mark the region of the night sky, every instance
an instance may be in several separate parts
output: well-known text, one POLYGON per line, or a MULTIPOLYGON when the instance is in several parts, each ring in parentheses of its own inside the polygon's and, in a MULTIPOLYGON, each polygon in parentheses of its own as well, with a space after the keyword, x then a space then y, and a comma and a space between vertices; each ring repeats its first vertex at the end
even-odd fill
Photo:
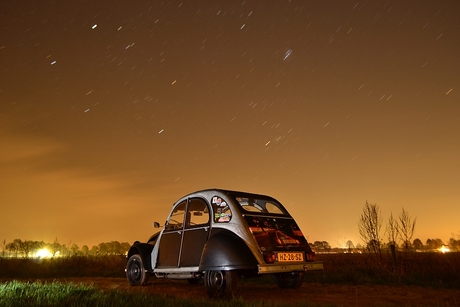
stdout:
POLYGON ((194 190, 217 187, 271 195, 283 203, 298 222, 309 241, 327 241, 334 247, 349 241, 362 244, 356 225, 366 201, 380 205, 385 224, 391 212, 397 217, 404 207, 417 221, 414 239, 440 238, 445 241, 460 234, 460 36, 460 1, 238 1, 229 0, 175 1, 16 1, 0 2, 0 206, 1 210, 0 239, 9 242, 16 239, 93 245, 101 242, 145 240, 154 232, 152 221, 164 221, 174 201, 194 190))

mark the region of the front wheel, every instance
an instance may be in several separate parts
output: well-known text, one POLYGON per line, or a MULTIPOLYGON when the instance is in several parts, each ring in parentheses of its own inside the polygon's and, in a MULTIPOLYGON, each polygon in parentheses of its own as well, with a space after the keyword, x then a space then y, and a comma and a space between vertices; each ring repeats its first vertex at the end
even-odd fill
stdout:
POLYGON ((135 286, 146 285, 148 281, 149 277, 149 273, 144 269, 144 265, 143 264, 142 259, 139 254, 133 254, 129 259, 127 263, 126 270, 126 274, 128 281, 130 285, 135 286))
POLYGON ((207 293, 209 297, 213 298, 228 299, 232 299, 236 292, 238 277, 238 273, 234 270, 229 270, 225 271, 221 270, 214 271, 206 271, 204 277, 204 282, 207 293))
POLYGON ((290 272, 288 273, 280 273, 274 274, 274 277, 277 284, 280 288, 285 289, 295 289, 299 288, 302 284, 304 279, 305 273, 306 272, 290 272))

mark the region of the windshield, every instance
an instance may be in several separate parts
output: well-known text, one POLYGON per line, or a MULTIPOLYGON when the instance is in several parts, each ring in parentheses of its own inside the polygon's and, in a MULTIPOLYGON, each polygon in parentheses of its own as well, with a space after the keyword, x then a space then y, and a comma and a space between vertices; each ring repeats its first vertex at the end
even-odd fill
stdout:
POLYGON ((288 213, 281 204, 272 199, 255 198, 235 196, 235 198, 240 205, 244 211, 250 212, 274 214, 288 215, 288 213))

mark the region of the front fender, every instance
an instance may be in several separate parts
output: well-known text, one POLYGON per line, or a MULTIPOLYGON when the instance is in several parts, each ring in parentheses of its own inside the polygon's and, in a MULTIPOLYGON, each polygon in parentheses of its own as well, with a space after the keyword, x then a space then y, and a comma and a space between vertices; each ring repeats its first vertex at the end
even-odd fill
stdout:
POLYGON ((257 261, 252 253, 244 241, 232 233, 227 231, 221 231, 215 234, 211 234, 211 236, 204 247, 201 259, 200 266, 200 270, 223 270, 246 269, 257 269, 257 261))
POLYGON ((145 270, 152 271, 151 258, 151 254, 154 246, 150 244, 146 243, 135 242, 130 248, 127 255, 127 259, 128 259, 134 254, 139 254, 141 257, 144 267, 145 270))

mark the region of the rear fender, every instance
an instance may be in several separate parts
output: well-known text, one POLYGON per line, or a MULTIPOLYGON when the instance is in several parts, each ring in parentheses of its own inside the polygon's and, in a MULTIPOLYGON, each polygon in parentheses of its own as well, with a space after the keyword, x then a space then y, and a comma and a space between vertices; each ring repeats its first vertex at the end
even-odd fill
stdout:
POLYGON ((144 267, 145 270, 152 271, 151 258, 151 253, 153 249, 153 245, 146 243, 141 243, 137 241, 130 247, 130 248, 127 255, 127 259, 128 259, 134 254, 139 254, 141 257, 144 267))
POLYGON ((202 270, 214 270, 257 269, 258 262, 257 261, 245 242, 234 234, 228 231, 220 231, 212 235, 204 247, 201 259, 200 268, 202 270))

